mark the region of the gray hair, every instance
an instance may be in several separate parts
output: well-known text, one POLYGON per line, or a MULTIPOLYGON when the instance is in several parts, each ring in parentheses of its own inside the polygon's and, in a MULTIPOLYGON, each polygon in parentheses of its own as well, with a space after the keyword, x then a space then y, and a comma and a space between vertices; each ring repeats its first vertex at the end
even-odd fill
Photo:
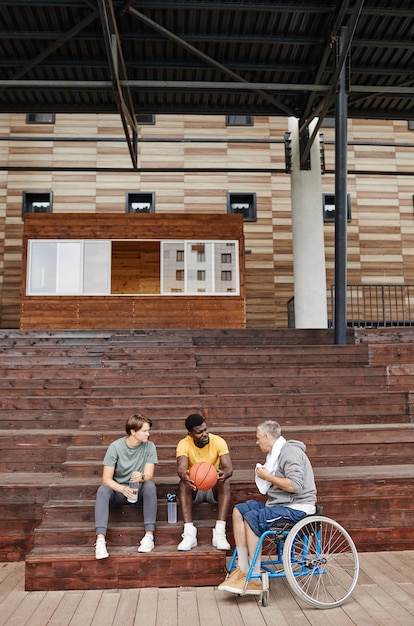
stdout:
POLYGON ((268 434, 275 440, 279 438, 281 434, 281 427, 279 423, 275 421, 270 420, 266 420, 257 426, 257 430, 259 430, 261 434, 268 434))

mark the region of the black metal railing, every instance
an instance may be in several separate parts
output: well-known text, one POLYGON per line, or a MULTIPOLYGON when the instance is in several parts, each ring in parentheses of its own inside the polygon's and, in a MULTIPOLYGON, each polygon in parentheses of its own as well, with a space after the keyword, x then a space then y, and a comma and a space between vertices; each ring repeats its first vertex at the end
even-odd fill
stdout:
MULTIPOLYGON (((346 291, 346 314, 348 327, 380 327, 403 326, 414 326, 414 284, 348 284, 346 291)), ((328 309, 331 313, 328 326, 334 326, 335 314, 335 286, 332 285, 330 291, 330 302, 328 296, 328 309)), ((293 328, 295 324, 294 297, 287 302, 288 327, 293 328)))
MULTIPOLYGON (((410 284, 347 284, 346 297, 347 326, 352 327, 358 326, 363 327, 414 326, 414 285, 410 284)), ((335 286, 331 285, 331 300, 332 320, 335 320, 335 286)))

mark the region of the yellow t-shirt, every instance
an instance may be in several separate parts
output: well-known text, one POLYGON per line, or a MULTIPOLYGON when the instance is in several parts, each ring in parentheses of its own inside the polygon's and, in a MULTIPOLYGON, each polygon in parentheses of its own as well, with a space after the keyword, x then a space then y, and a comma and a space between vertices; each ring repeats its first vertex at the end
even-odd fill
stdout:
POLYGON ((176 457, 185 456, 188 458, 188 466, 189 470, 195 463, 202 461, 206 461, 214 465, 218 469, 220 461, 220 456, 230 453, 226 442, 222 437, 209 433, 209 443, 202 448, 196 446, 192 437, 188 435, 178 443, 176 451, 176 457))

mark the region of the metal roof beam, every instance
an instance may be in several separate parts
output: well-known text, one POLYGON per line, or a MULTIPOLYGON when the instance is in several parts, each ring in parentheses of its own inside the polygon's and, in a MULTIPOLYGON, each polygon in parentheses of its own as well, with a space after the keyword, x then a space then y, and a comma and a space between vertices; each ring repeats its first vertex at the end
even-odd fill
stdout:
MULTIPOLYGON (((349 0, 344 0, 341 5, 337 13, 333 27, 327 40, 324 52, 317 72, 315 78, 316 85, 320 82, 329 59, 332 57, 333 43, 338 34, 344 19, 349 4, 349 0)), ((301 134, 302 124, 307 124, 309 114, 310 114, 315 98, 315 92, 312 92, 305 106, 303 114, 303 119, 300 120, 300 125, 299 134, 301 134)))
MULTIPOLYGON (((197 0, 139 0, 140 8, 153 9, 167 9, 208 11, 261 12, 273 13, 278 12, 298 14, 308 13, 315 14, 325 14, 328 12, 334 14, 336 10, 336 2, 332 0, 330 6, 326 6, 327 3, 304 2, 300 3, 284 2, 273 2, 269 3, 257 2, 233 1, 209 0, 208 3, 197 0)), ((401 16, 405 17, 414 16, 414 8, 400 7, 380 7, 381 15, 396 17, 401 16)), ((377 16, 379 11, 378 6, 365 6, 363 13, 365 15, 372 15, 377 16)), ((129 0, 126 4, 131 5, 137 0, 129 0)), ((122 4, 126 0, 119 0, 118 4, 122 4)))
POLYGON ((390 48, 409 50, 414 49, 414 40, 399 40, 386 38, 378 39, 367 39, 369 38, 357 39, 357 38, 353 40, 353 44, 357 47, 364 47, 372 49, 383 49, 381 48, 392 49, 390 48))
MULTIPOLYGON (((306 161, 310 153, 311 147, 318 133, 324 118, 331 104, 338 85, 338 80, 344 66, 349 53, 357 23, 362 11, 364 0, 358 0, 355 5, 349 25, 346 29, 346 38, 342 43, 339 57, 335 71, 332 76, 330 89, 328 93, 315 110, 312 115, 312 119, 319 115, 319 119, 314 128, 312 134, 300 156, 301 167, 306 161)), ((299 131, 301 133, 303 129, 308 127, 310 120, 309 119, 299 131)))
MULTIPOLYGON (((134 8, 128 7, 128 13, 134 16, 141 21, 145 23, 164 35, 167 38, 203 60, 208 64, 223 72, 226 75, 232 78, 239 83, 247 83, 247 81, 239 75, 208 55, 199 50, 189 43, 151 19, 146 16, 142 13, 134 8)), ((260 89, 256 91, 266 100, 274 105, 279 110, 289 115, 293 112, 277 99, 260 89)))
MULTIPOLYGON (((330 85, 317 85, 310 83, 254 83, 250 82, 242 83, 214 81, 165 81, 143 80, 128 80, 119 80, 121 85, 131 88, 138 88, 164 90, 201 90, 248 91, 262 90, 279 91, 295 93, 300 93, 308 91, 315 91, 326 95, 330 89, 330 85)), ((52 80, 0 80, 0 87, 5 87, 27 89, 46 89, 57 91, 68 89, 85 90, 94 90, 99 89, 110 90, 112 86, 112 81, 87 81, 65 80, 60 81, 52 80)), ((358 85, 349 87, 349 94, 367 94, 371 97, 383 95, 387 96, 392 95, 409 98, 414 97, 414 86, 388 86, 358 85)))
MULTIPOLYGON (((236 91, 260 91, 264 89, 274 91, 288 91, 292 93, 315 90, 323 93, 327 93, 330 87, 329 85, 318 85, 303 83, 260 83, 246 82, 240 83, 224 81, 198 81, 134 80, 128 79, 119 81, 121 85, 130 87, 151 89, 168 90, 189 90, 218 89, 236 91)), ((11 87, 32 88, 47 88, 55 90, 70 88, 75 89, 109 89, 113 84, 111 81, 103 80, 80 81, 74 80, 63 80, 59 81, 53 80, 4 80, 0 79, 0 85, 11 87)))
MULTIPOLYGON (((318 46, 324 43, 324 37, 319 35, 300 36, 296 35, 257 35, 248 35, 208 34, 183 32, 175 36, 182 41, 202 43, 226 43, 278 45, 283 46, 318 46)), ((352 40, 355 47, 374 49, 397 49, 410 50, 414 49, 414 40, 391 39, 384 36, 380 39, 364 38, 352 40)), ((57 29, 47 31, 19 30, 19 37, 29 42, 34 41, 53 39, 66 37, 65 30, 61 29, 61 35, 57 29)), ((151 36, 145 33, 124 32, 122 36, 123 41, 160 41, 163 39, 155 34, 151 36)), ((16 33, 3 31, 1 35, 3 40, 12 40, 16 38, 16 33)), ((78 37, 79 41, 90 41, 96 35, 86 34, 78 37)))
POLYGON ((112 3, 112 0, 98 0, 107 55, 114 95, 116 100, 134 169, 138 166, 137 131, 136 117, 128 84, 124 84, 127 78, 127 74, 123 56, 112 3))
MULTIPOLYGON (((209 0, 208 3, 197 0, 139 0, 140 8, 156 9, 198 10, 203 11, 263 12, 272 13, 278 12, 298 14, 310 13, 315 14, 324 14, 328 12, 335 13, 335 1, 331 0, 330 6, 320 2, 306 2, 296 3, 279 1, 270 3, 262 2, 255 2, 214 0, 209 0)), ((384 6, 378 7, 376 3, 364 8, 363 14, 377 16, 380 11, 381 15, 393 17, 414 17, 414 8, 405 6, 384 6)), ((87 5, 94 9, 97 3, 93 0, 36 0, 36 5, 43 7, 64 7, 68 6, 75 7, 83 7, 87 5)), ((33 5, 33 0, 0 0, 0 7, 9 5, 22 6, 33 5)), ((114 0, 113 4, 117 8, 126 4, 132 4, 135 0, 114 0)))
MULTIPOLYGON (((328 8, 319 4, 302 2, 301 4, 295 4, 287 2, 272 2, 272 3, 235 1, 230 2, 222 1, 213 1, 209 0, 208 3, 197 0, 192 1, 186 0, 140 0, 139 4, 141 8, 156 9, 165 9, 169 8, 180 9, 186 9, 206 11, 234 11, 238 12, 242 11, 251 12, 289 12, 301 14, 305 12, 325 14, 328 8)), ((129 0, 124 4, 129 5, 133 4, 135 0, 129 0)), ((330 10, 334 11, 333 5, 330 10)))
MULTIPOLYGON (((174 70, 178 69, 185 70, 210 71, 210 68, 204 65, 180 60, 169 59, 156 61, 147 60, 141 62, 137 60, 128 60, 128 69, 165 69, 174 70)), ((397 66, 392 68, 388 65, 362 65, 353 63, 353 73, 360 76, 364 75, 368 78, 374 76, 394 76, 403 77, 407 76, 411 78, 413 75, 413 70, 411 66, 404 68, 397 66)), ((303 74, 303 65, 282 63, 275 66, 267 66, 266 64, 237 62, 233 61, 225 65, 230 69, 236 71, 241 69, 247 72, 272 72, 277 70, 283 72, 288 72, 291 74, 303 74)), ((107 59, 85 59, 78 58, 58 61, 54 60, 48 64, 44 63, 41 67, 58 68, 107 68, 107 59)), ((4 68, 22 67, 22 61, 16 58, 12 59, 2 59, 1 66, 4 68)), ((315 79, 315 83, 321 82, 315 79)))
MULTIPOLYGON (((96 2, 92 0, 40 0, 35 0, 37 6, 41 7, 45 6, 46 7, 52 6, 53 7, 67 7, 68 5, 80 8, 84 8, 86 5, 93 9, 96 9, 96 2)), ((14 6, 33 6, 33 1, 27 0, 0 0, 0 7, 3 6, 13 5, 14 6)))

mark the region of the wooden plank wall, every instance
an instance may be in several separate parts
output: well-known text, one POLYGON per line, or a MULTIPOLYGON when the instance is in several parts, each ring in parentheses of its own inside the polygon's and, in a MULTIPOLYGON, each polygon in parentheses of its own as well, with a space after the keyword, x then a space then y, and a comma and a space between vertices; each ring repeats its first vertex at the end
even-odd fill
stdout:
POLYGON ((112 245, 111 268, 111 294, 155 294, 160 293, 160 242, 138 241, 113 241, 112 245))
MULTIPOLYGON (((284 173, 284 153, 283 136, 287 128, 287 119, 282 117, 255 117, 253 127, 225 127, 225 116, 156 116, 156 125, 140 127, 140 137, 158 141, 139 143, 139 171, 133 171, 119 116, 94 115, 57 115, 55 126, 27 125, 22 114, 7 114, 0 117, 0 164, 4 167, 0 171, 0 327, 17 327, 19 323, 19 304, 22 252, 22 191, 54 190, 54 212, 124 213, 126 191, 156 192, 156 213, 227 213, 227 192, 253 192, 257 194, 258 222, 244 224, 246 251, 246 304, 247 326, 254 328, 287 326, 287 301, 293 296, 293 270, 290 189, 290 176, 284 173), (182 171, 178 168, 199 168, 200 172, 182 171), (235 173, 234 168, 245 168, 235 173)), ((352 221, 348 226, 348 282, 414 283, 414 219, 413 215, 414 163, 414 134, 404 121, 348 120, 348 188, 352 203, 352 221)), ((334 129, 324 128, 326 166, 332 173, 322 176, 322 192, 334 193, 334 129)), ((328 290, 334 279, 334 223, 326 223, 325 228, 325 246, 328 290)))
POLYGON ((103 214, 43 213, 27 215, 25 219, 23 242, 23 269, 20 323, 21 329, 153 328, 245 328, 244 251, 243 221, 241 215, 232 215, 128 214, 107 213, 103 214), (27 240, 44 238, 55 239, 92 239, 130 240, 117 242, 114 282, 117 286, 115 293, 134 293, 158 293, 150 290, 158 278, 157 287, 159 291, 159 266, 154 257, 159 258, 159 244, 152 239, 196 239, 197 235, 206 240, 235 240, 239 242, 240 294, 228 296, 185 296, 118 295, 104 297, 68 296, 26 296, 26 270, 27 240), (140 275, 131 270, 131 259, 144 252, 144 261, 140 275), (136 240, 142 240, 138 251, 136 240))

